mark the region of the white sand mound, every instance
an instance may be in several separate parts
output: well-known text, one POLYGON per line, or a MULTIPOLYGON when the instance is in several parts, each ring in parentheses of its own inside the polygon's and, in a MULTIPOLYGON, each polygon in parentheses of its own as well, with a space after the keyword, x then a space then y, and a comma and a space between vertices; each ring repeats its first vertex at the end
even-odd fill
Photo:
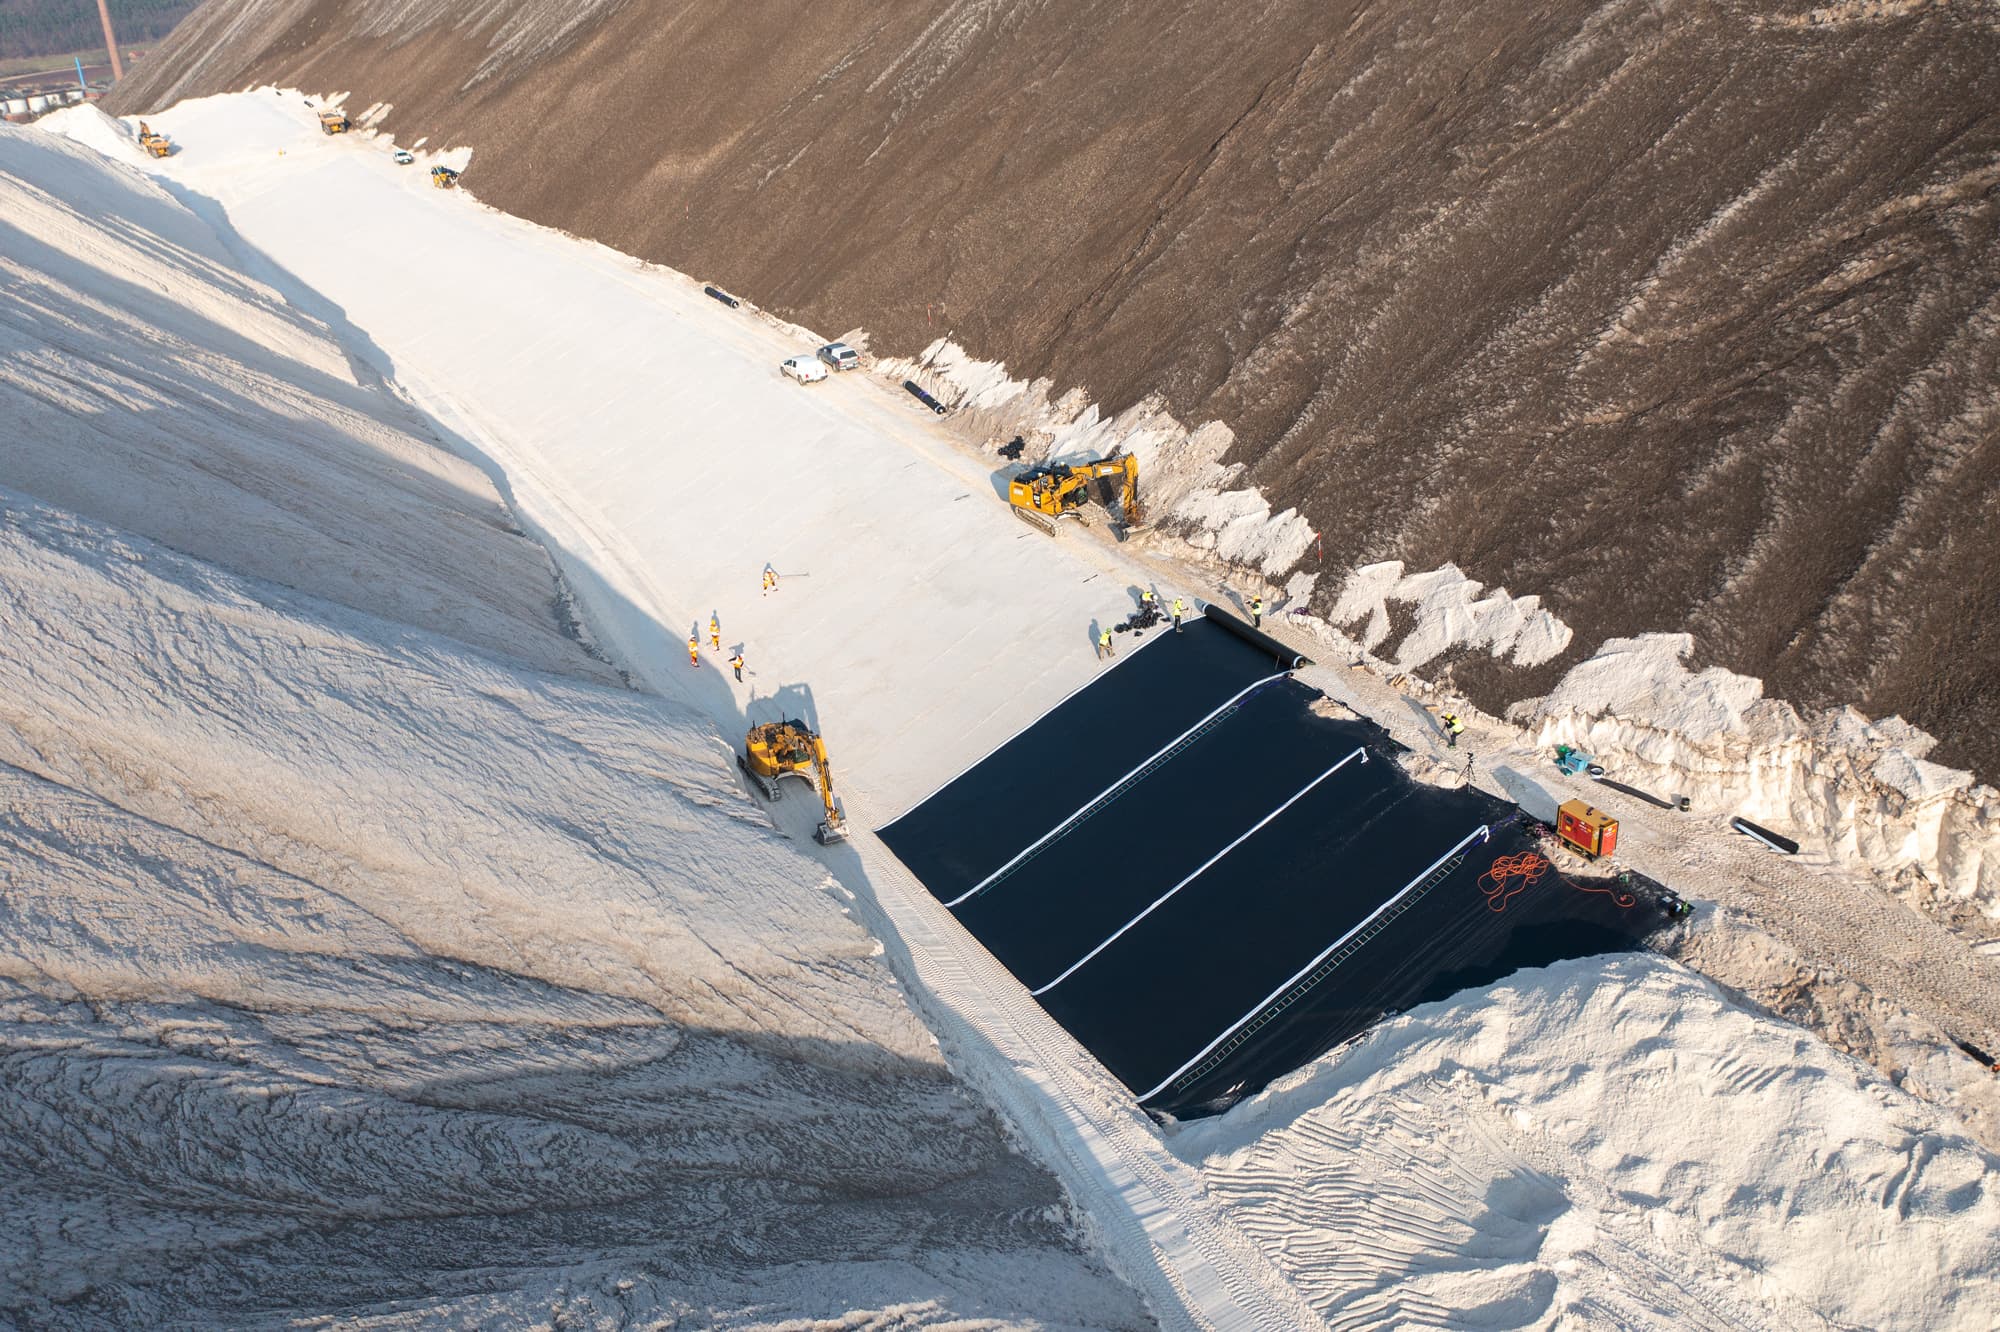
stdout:
POLYGON ((1175 1147, 1202 1167, 1216 1198, 1301 1289, 1329 1326, 1580 1327, 1711 1329, 1855 1327, 1989 1332, 2000 1309, 2000 1167, 1947 1120, 1791 1026, 1735 1008, 1708 983, 1670 962, 1635 957, 1563 964, 1397 1018, 1348 1050, 1318 1061, 1219 1118, 1180 1129, 1175 1147))
POLYGON ((1524 666, 1534 666, 1562 654, 1572 639, 1572 629, 1540 605, 1539 596, 1513 597, 1502 587, 1482 595, 1483 585, 1463 574, 1454 564, 1422 573, 1407 573, 1401 560, 1362 566, 1350 573, 1327 619, 1333 625, 1354 627, 1362 646, 1372 653, 1384 647, 1391 631, 1389 607, 1400 604, 1414 613, 1415 623, 1393 647, 1395 664, 1406 670, 1417 670, 1456 646, 1474 647, 1524 666))
POLYGON ((82 103, 52 112, 34 121, 34 129, 55 133, 89 147, 108 158, 135 166, 144 166, 149 156, 137 143, 137 121, 129 123, 107 114, 93 103, 82 103))

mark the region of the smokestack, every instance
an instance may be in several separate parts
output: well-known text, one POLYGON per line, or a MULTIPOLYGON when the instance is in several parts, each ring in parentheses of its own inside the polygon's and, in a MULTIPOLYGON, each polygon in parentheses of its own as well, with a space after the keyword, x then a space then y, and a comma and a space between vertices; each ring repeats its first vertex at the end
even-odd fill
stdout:
POLYGON ((122 61, 117 45, 111 17, 108 10, 108 0, 98 0, 98 7, 112 70, 114 82, 122 78, 122 61))

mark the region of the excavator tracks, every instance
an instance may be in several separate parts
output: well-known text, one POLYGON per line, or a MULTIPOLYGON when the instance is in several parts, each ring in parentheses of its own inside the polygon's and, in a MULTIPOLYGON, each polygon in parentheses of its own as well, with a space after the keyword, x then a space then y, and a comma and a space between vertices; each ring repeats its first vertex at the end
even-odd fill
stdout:
POLYGON ((1054 522, 1031 510, 1015 505, 1009 505, 1016 517, 1052 538, 1056 535, 1056 526, 1054 522))

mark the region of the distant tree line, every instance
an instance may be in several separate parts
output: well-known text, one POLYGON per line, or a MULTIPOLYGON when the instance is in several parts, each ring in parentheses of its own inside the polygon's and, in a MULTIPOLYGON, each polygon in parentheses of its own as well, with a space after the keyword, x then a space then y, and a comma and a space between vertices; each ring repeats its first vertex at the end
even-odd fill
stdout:
MULTIPOLYGON (((66 54, 102 47, 102 30, 95 0, 0 0, 0 59, 66 54)), ((133 44, 154 42, 168 34, 177 22, 195 7, 199 0, 111 0, 110 9, 121 48, 133 44)))

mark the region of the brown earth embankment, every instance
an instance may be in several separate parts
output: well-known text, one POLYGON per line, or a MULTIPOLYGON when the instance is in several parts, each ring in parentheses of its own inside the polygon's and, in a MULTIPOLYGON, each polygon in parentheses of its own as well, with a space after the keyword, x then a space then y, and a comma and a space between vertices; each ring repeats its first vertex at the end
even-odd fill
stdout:
MULTIPOLYGON (((910 352, 941 332, 1019 375, 1081 386, 1111 411, 1157 392, 1184 422, 1226 421, 1250 481, 1323 533, 1326 568, 1391 556, 1537 594, 1577 629, 1575 653, 1613 634, 1689 628, 1710 660, 1765 678, 1772 695, 1906 715, 1945 738, 1936 757, 2000 772, 2000 10, 1989 4, 1605 3, 1015 3, 987 0, 751 6, 725 1, 209 0, 114 97, 124 112, 266 82, 392 104, 387 131, 477 149, 467 182, 494 205, 719 282, 813 328, 870 330, 876 351, 910 352)), ((1543 686, 1562 663, 1529 674, 1463 661, 1457 678, 1488 702, 1543 686)))

